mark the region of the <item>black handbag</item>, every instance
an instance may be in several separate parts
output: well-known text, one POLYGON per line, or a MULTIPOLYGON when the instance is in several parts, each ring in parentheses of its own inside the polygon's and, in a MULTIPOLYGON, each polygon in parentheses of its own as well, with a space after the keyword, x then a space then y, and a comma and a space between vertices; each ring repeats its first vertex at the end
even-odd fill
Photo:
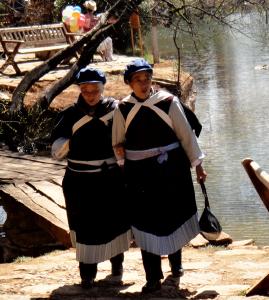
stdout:
POLYGON ((205 207, 201 216, 199 220, 200 232, 207 240, 212 241, 216 240, 219 236, 222 231, 222 228, 216 216, 211 212, 207 194, 205 186, 203 181, 201 179, 200 184, 205 200, 205 207))

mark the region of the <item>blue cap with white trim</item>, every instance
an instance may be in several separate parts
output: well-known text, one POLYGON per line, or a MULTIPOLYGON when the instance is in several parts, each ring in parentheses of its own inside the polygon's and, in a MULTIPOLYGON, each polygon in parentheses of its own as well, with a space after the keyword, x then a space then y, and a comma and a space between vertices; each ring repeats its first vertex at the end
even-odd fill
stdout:
POLYGON ((105 75, 101 70, 92 68, 90 67, 84 67, 86 68, 82 68, 78 73, 76 77, 76 83, 80 85, 80 84, 87 83, 96 83, 101 82, 99 83, 105 84, 106 83, 106 79, 105 75))
POLYGON ((126 67, 124 71, 124 82, 128 84, 133 74, 140 71, 146 71, 150 73, 151 75, 153 72, 153 70, 151 66, 145 59, 141 58, 133 60, 130 64, 129 63, 126 67))

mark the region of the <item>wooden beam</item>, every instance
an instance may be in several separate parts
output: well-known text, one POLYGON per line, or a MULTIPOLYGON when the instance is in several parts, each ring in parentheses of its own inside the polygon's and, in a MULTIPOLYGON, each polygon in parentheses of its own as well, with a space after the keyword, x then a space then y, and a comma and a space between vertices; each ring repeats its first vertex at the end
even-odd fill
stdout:
POLYGON ((257 163, 250 158, 246 158, 241 162, 244 167, 252 183, 260 197, 268 211, 269 213, 269 174, 262 169, 257 163))
POLYGON ((35 181, 39 181, 50 180, 63 177, 65 171, 66 163, 65 161, 60 162, 48 157, 41 157, 28 155, 4 150, 0 150, 0 182, 7 183, 16 182, 35 181))
POLYGON ((56 203, 44 195, 40 194, 29 185, 25 184, 5 184, 7 185, 2 185, 0 191, 3 197, 7 195, 12 199, 22 204, 36 215, 40 221, 39 224, 43 229, 51 234, 56 240, 60 242, 67 247, 71 247, 71 243, 69 234, 69 230, 66 213, 66 210, 57 205, 56 203))
POLYGON ((246 296, 261 295, 268 296, 269 294, 269 272, 267 275, 257 282, 250 288, 248 290, 247 289, 246 296))
MULTIPOLYGON (((262 169, 253 159, 249 158, 245 158, 242 162, 242 164, 246 171, 252 183, 264 204, 269 213, 269 174, 262 169)), ((262 295, 269 296, 269 273, 257 282, 246 292, 246 296, 258 295, 262 295)))

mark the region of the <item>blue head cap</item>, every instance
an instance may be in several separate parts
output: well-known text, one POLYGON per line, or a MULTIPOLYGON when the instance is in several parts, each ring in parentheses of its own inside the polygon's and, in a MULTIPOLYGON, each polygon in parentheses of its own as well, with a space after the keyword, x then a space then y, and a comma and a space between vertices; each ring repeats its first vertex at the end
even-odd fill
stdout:
POLYGON ((146 60, 142 58, 141 60, 140 58, 134 60, 129 64, 126 67, 124 71, 124 82, 127 83, 129 82, 133 74, 140 71, 146 71, 150 73, 151 75, 153 72, 153 70, 151 66, 146 60))
POLYGON ((99 83, 105 84, 106 82, 106 78, 104 73, 100 70, 89 67, 85 67, 80 70, 76 76, 76 80, 77 84, 90 83, 96 83, 101 82, 99 83))

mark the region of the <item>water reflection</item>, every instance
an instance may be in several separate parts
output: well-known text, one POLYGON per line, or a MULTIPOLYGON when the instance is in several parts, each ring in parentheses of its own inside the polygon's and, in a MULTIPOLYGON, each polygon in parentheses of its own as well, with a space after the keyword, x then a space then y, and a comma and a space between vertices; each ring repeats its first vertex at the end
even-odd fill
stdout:
MULTIPOLYGON (((235 240, 253 238, 258 245, 269 245, 269 214, 255 190, 241 164, 241 160, 246 157, 251 157, 263 168, 269 172, 269 124, 268 120, 269 110, 269 69, 254 68, 260 65, 269 64, 269 46, 250 39, 239 33, 225 32, 218 28, 219 34, 208 41, 210 47, 205 52, 201 48, 200 57, 196 55, 192 48, 188 48, 191 44, 187 39, 184 43, 184 54, 182 64, 184 69, 188 70, 195 78, 197 94, 196 112, 203 125, 203 129, 200 139, 201 146, 208 156, 204 164, 208 173, 207 188, 213 211, 219 218, 225 232, 229 233, 235 240), (197 68, 202 64, 204 68, 197 68)), ((167 33, 160 37, 160 51, 162 55, 172 56, 172 40, 167 33)), ((261 32, 261 24, 253 22, 254 15, 248 15, 244 21, 252 25, 253 32, 261 32)), ((203 198, 199 186, 195 184, 198 200, 199 211, 202 212, 203 198)), ((240 27, 244 28, 243 22, 240 27)))

